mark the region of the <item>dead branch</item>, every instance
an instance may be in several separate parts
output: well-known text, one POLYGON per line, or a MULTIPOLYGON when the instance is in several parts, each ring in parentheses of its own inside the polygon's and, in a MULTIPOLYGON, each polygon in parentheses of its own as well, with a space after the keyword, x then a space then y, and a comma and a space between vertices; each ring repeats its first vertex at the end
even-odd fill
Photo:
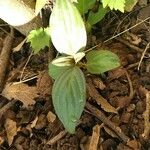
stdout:
POLYGON ((3 87, 4 80, 6 72, 8 66, 9 60, 10 55, 13 42, 14 35, 14 31, 12 27, 11 29, 11 33, 8 35, 6 37, 4 41, 3 47, 0 55, 0 92, 2 91, 3 87))
POLYGON ((124 143, 127 143, 129 141, 129 137, 126 136, 119 127, 115 126, 102 112, 98 109, 90 104, 88 101, 86 104, 86 108, 91 111, 92 114, 99 119, 106 125, 111 129, 121 138, 124 143))

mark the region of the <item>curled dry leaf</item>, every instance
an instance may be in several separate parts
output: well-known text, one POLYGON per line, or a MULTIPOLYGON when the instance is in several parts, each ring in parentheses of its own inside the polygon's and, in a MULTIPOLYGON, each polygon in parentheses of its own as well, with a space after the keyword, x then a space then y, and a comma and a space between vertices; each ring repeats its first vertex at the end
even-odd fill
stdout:
POLYGON ((93 128, 93 131, 92 136, 90 140, 90 141, 89 149, 87 150, 95 150, 99 147, 98 146, 100 135, 100 126, 99 125, 95 125, 93 128))
POLYGON ((12 83, 14 84, 8 83, 10 84, 7 84, 2 92, 2 95, 8 99, 11 100, 11 99, 15 99, 19 100, 23 103, 25 107, 28 107, 30 105, 34 105, 35 103, 35 102, 34 98, 38 96, 37 93, 37 88, 35 86, 33 87, 26 85, 28 84, 22 83, 16 84, 12 83))
POLYGON ((5 123, 5 127, 7 135, 8 142, 9 146, 11 145, 13 141, 15 136, 17 133, 17 129, 16 122, 9 118, 7 118, 5 123))

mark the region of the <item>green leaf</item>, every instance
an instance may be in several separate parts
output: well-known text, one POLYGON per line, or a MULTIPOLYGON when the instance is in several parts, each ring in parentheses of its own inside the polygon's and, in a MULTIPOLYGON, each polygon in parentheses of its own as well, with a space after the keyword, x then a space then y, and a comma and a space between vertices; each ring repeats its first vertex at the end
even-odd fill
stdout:
POLYGON ((124 12, 125 5, 125 1, 127 0, 102 0, 102 3, 104 8, 108 6, 111 10, 113 9, 117 10, 121 10, 119 11, 124 12))
POLYGON ((104 18, 105 15, 108 11, 108 9, 102 7, 104 6, 100 5, 98 11, 95 13, 91 11, 89 13, 87 21, 91 26, 97 23, 104 18))
POLYGON ((50 39, 49 28, 44 28, 44 29, 42 28, 38 28, 40 29, 32 30, 27 37, 27 42, 30 42, 32 48, 35 54, 36 54, 42 49, 46 46, 49 46, 50 42, 50 39))
POLYGON ((74 56, 79 50, 84 48, 86 46, 87 38, 85 26, 82 18, 78 10, 70 0, 56 0, 56 3, 53 9, 50 19, 50 29, 51 39, 53 44, 57 50, 58 52, 74 56))
POLYGON ((118 56, 115 54, 107 50, 92 50, 94 51, 90 51, 86 56, 87 62, 86 66, 88 71, 93 74, 100 74, 115 68, 120 66, 120 62, 118 56))
POLYGON ((78 9, 79 10, 81 15, 82 15, 88 12, 89 9, 93 9, 92 8, 94 5, 96 1, 97 0, 78 0, 78 3, 75 3, 75 5, 78 9))
POLYGON ((63 74, 63 72, 65 72, 69 69, 73 67, 71 66, 57 66, 51 63, 49 63, 48 70, 50 76, 54 79, 55 79, 59 76, 63 74))
POLYGON ((53 86, 52 93, 52 98, 55 111, 61 121, 68 132, 73 133, 75 132, 75 128, 80 117, 83 111, 85 105, 86 99, 86 87, 85 78, 83 73, 78 67, 74 67, 74 68, 69 69, 56 79, 53 86))
POLYGON ((135 6, 138 1, 139 0, 126 0, 125 6, 125 10, 128 12, 132 11, 133 7, 135 6))
POLYGON ((38 14, 42 8, 43 8, 47 1, 48 0, 36 0, 35 10, 35 14, 38 15, 38 14))

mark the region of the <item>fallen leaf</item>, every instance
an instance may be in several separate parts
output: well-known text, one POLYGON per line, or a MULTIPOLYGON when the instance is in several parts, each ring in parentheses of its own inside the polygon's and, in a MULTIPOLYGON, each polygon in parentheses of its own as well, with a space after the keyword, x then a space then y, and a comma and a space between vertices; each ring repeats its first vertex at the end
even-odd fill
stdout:
POLYGON ((35 103, 35 102, 34 98, 38 96, 37 93, 37 88, 35 86, 33 87, 26 85, 28 84, 22 83, 17 83, 19 84, 12 83, 14 84, 10 83, 8 84, 7 84, 2 92, 2 95, 8 99, 11 100, 11 99, 15 99, 19 100, 23 103, 25 107, 28 107, 30 105, 34 105, 35 103))
POLYGON ((51 95, 52 87, 52 83, 53 85, 52 80, 49 75, 48 72, 49 71, 43 71, 39 73, 37 81, 37 85, 38 93, 42 96, 47 95, 45 94, 51 95))
POLYGON ((36 118, 32 121, 31 126, 31 128, 34 128, 35 127, 38 120, 38 116, 36 116, 36 118))
POLYGON ((99 77, 94 77, 93 80, 93 84, 98 88, 101 90, 103 90, 107 87, 106 86, 103 82, 99 77))
POLYGON ((4 137, 0 136, 0 144, 1 146, 4 141, 4 137))
POLYGON ((47 115, 47 118, 48 122, 52 123, 56 120, 56 116, 53 112, 49 111, 47 115))
POLYGON ((100 126, 99 125, 95 125, 93 128, 93 131, 92 136, 90 140, 90 142, 89 149, 87 150, 97 150, 98 145, 100 136, 100 126))
POLYGON ((6 131, 7 135, 8 142, 9 146, 11 145, 13 141, 15 136, 17 133, 17 129, 16 122, 9 118, 7 118, 4 126, 5 126, 6 131))
POLYGON ((140 150, 141 149, 141 145, 138 141, 134 140, 130 140, 132 141, 128 141, 127 144, 129 146, 134 150, 140 150))

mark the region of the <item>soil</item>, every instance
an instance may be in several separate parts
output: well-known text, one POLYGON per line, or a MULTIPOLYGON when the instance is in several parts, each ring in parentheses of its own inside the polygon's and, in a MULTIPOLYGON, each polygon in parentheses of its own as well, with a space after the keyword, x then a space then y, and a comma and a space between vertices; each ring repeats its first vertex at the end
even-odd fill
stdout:
MULTIPOLYGON (((12 48, 16 47, 25 37, 16 31, 14 35, 14 41, 12 43, 11 53, 8 60, 9 65, 6 71, 6 76, 3 82, 3 88, 2 93, 0 96, 0 150, 87 150, 150 150, 150 1, 139 1, 135 8, 129 13, 110 12, 100 23, 96 24, 88 38, 88 44, 87 49, 97 45, 96 49, 107 49, 112 51, 120 57, 121 67, 101 75, 87 75, 87 85, 88 89, 87 94, 87 103, 76 130, 75 134, 70 134, 66 132, 62 124, 55 114, 51 98, 51 92, 53 81, 49 76, 47 72, 48 62, 54 48, 46 48, 37 55, 31 55, 31 49, 28 43, 25 43, 19 51, 13 51, 12 48), (117 114, 113 109, 117 108, 117 114), (147 20, 142 23, 140 22, 145 19, 147 20)), ((9 32, 9 28, 5 26, 0 28, 0 53, 5 46, 6 46, 4 41, 9 32)))

